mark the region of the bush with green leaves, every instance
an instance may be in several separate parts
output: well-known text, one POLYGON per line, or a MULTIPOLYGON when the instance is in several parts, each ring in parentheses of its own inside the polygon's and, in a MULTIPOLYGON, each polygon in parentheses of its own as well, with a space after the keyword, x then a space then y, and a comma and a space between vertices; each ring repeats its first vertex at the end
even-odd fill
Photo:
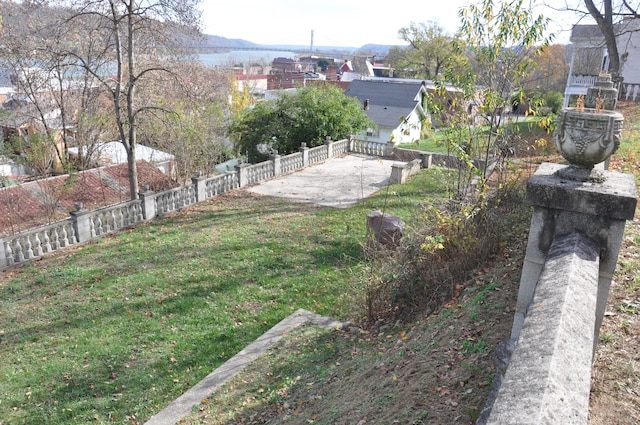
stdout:
POLYGON ((555 91, 549 91, 544 94, 544 98, 546 106, 551 109, 554 114, 557 114, 562 108, 564 100, 564 96, 562 93, 555 91))
POLYGON ((258 162, 267 158, 270 150, 277 150, 281 155, 297 152, 303 142, 310 147, 322 145, 328 136, 334 140, 339 140, 373 125, 361 107, 357 99, 345 95, 341 89, 335 86, 326 85, 319 87, 312 86, 298 89, 295 93, 284 92, 277 100, 260 102, 252 108, 245 109, 233 116, 227 130, 235 145, 238 154, 247 157, 250 162, 258 162))

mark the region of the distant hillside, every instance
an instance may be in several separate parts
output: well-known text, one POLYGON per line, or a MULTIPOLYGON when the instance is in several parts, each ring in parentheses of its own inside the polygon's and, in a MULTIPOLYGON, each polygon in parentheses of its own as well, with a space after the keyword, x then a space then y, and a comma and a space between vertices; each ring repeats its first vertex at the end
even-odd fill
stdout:
MULTIPOLYGON (((307 45, 264 45, 255 43, 241 39, 229 39, 221 36, 213 35, 206 35, 206 40, 203 45, 214 46, 222 46, 232 48, 245 48, 256 47, 264 49, 303 51, 307 50, 311 47, 307 45)), ((361 47, 333 46, 313 46, 314 52, 347 52, 351 53, 358 52, 368 52, 382 55, 386 55, 393 46, 389 45, 371 44, 367 44, 361 47)))
POLYGON ((205 35, 206 39, 206 45, 220 46, 231 47, 256 47, 259 46, 255 43, 241 39, 230 39, 223 37, 215 35, 205 35))

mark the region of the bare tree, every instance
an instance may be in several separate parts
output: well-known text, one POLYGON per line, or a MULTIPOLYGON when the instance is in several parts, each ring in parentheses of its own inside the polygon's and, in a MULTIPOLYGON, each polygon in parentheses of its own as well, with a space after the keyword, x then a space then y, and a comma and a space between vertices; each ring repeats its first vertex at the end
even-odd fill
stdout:
MULTIPOLYGON (((66 56, 59 54, 61 44, 65 44, 64 29, 52 24, 59 16, 58 10, 27 3, 4 3, 3 14, 7 17, 6 24, 2 29, 3 42, 0 48, 0 56, 3 68, 11 70, 13 82, 17 90, 18 99, 11 104, 12 120, 17 127, 26 124, 44 136, 40 141, 46 144, 42 152, 48 155, 52 153, 54 157, 55 171, 63 171, 67 169, 68 128, 72 125, 73 111, 77 108, 73 86, 76 72, 66 56)), ((34 134, 30 134, 25 137, 28 146, 32 144, 28 139, 34 134)), ((45 175, 52 171, 48 168, 42 170, 45 175)))
POLYGON ((143 98, 137 95, 137 88, 147 79, 152 79, 171 70, 163 66, 160 59, 179 54, 179 49, 187 39, 185 34, 198 32, 200 19, 199 0, 60 0, 50 2, 67 11, 67 16, 60 25, 66 27, 76 43, 60 53, 73 57, 77 66, 95 78, 109 98, 113 109, 113 117, 118 136, 127 153, 130 193, 131 199, 137 199, 138 181, 136 164, 137 122, 141 115, 152 110, 163 109, 161 105, 151 103, 149 98, 143 98))
POLYGON ((214 166, 228 158, 231 153, 231 146, 225 139, 225 120, 229 112, 229 94, 231 90, 228 69, 207 67, 198 61, 175 61, 164 65, 173 72, 164 76, 177 76, 172 78, 149 80, 140 86, 140 95, 152 99, 154 103, 163 105, 169 112, 155 110, 154 113, 147 114, 140 120, 141 140, 147 145, 173 154, 175 167, 172 174, 179 181, 192 177, 198 172, 207 173, 214 170, 214 166))
POLYGON ((618 50, 617 37, 627 32, 640 30, 637 26, 633 27, 624 24, 625 19, 632 18, 640 18, 638 11, 640 6, 627 0, 603 0, 599 1, 589 0, 565 1, 564 5, 560 7, 554 1, 553 5, 547 5, 552 9, 559 11, 573 12, 579 21, 584 18, 592 18, 602 33, 609 57, 609 71, 616 80, 620 77, 621 65, 621 58, 618 50))

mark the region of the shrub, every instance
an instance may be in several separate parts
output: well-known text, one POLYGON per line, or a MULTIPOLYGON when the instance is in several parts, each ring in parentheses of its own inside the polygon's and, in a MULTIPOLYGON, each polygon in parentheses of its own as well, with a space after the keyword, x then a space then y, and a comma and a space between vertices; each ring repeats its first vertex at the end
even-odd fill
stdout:
POLYGON ((552 113, 557 114, 560 109, 563 107, 564 97, 562 93, 555 91, 549 91, 544 94, 544 98, 545 104, 548 108, 550 108, 552 113))
POLYGON ((425 207, 421 213, 423 226, 405 236, 397 250, 393 251, 381 249, 369 256, 370 260, 365 276, 365 306, 367 318, 371 323, 383 319, 410 319, 415 315, 433 311, 458 296, 464 282, 472 272, 494 256, 512 235, 522 236, 516 230, 524 228, 528 223, 528 209, 523 201, 524 185, 522 179, 515 179, 503 186, 482 201, 461 205, 450 203, 438 206, 425 207))

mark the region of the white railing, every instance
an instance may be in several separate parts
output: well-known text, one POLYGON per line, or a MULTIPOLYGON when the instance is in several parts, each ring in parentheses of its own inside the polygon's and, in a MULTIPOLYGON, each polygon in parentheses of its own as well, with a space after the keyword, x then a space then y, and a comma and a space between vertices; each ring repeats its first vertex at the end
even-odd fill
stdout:
POLYGON ((247 177, 247 184, 251 184, 255 183, 274 177, 274 169, 272 161, 266 161, 261 163, 260 163, 246 167, 247 177))
POLYGON ((309 149, 309 165, 317 163, 322 162, 328 159, 328 149, 327 145, 323 145, 309 149))
POLYGON ((110 206, 91 211, 86 213, 86 217, 89 221, 91 238, 97 237, 131 226, 144 220, 140 201, 136 200, 110 206))
POLYGON ((583 87, 585 94, 587 89, 595 85, 598 76, 590 75, 573 75, 570 80, 569 86, 583 87))
POLYGON ((344 139, 339 141, 334 142, 332 147, 333 149, 333 154, 334 156, 338 156, 347 153, 349 150, 350 139, 344 139))
POLYGON ((359 140, 354 140, 351 147, 351 151, 367 155, 376 156, 386 156, 388 145, 386 142, 365 141, 359 140))
POLYGON ((73 219, 67 219, 55 223, 21 232, 8 237, 1 238, 2 244, 2 252, 0 256, 0 269, 34 259, 77 243, 73 219))
POLYGON ((619 94, 619 99, 627 101, 640 101, 640 83, 624 83, 623 81, 619 94))
POLYGON ((195 189, 195 185, 192 184, 165 191, 156 195, 155 200, 155 210, 157 214, 166 214, 196 203, 197 202, 195 189))
POLYGON ((206 199, 229 192, 239 187, 239 183, 238 179, 237 172, 227 172, 227 173, 215 176, 211 178, 206 181, 206 192, 206 199))
POLYGON ((371 155, 384 156, 387 151, 387 145, 383 143, 353 141, 351 138, 334 142, 327 139, 326 144, 312 148, 302 148, 300 152, 284 156, 276 156, 264 162, 252 165, 244 164, 237 166, 235 171, 225 173, 209 178, 197 177, 188 185, 160 192, 145 191, 140 193, 140 199, 117 204, 91 211, 79 209, 70 213, 70 218, 59 222, 25 231, 8 237, 0 237, 0 270, 34 259, 74 244, 85 242, 153 218, 217 196, 247 185, 257 183, 283 173, 289 173, 351 151, 371 155))
POLYGON ((288 173, 300 169, 304 167, 303 158, 303 154, 300 152, 295 153, 281 157, 280 161, 281 173, 288 173))

